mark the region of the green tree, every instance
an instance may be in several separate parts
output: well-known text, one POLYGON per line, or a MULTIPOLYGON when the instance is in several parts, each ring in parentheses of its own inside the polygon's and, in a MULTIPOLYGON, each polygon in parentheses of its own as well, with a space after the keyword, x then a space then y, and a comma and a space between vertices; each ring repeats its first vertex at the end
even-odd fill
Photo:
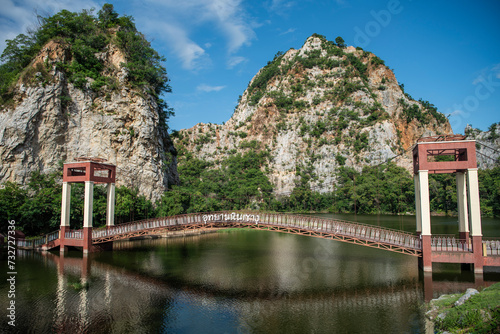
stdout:
POLYGON ((27 199, 22 205, 21 210, 22 214, 20 226, 23 231, 28 235, 35 235, 47 233, 57 229, 60 225, 61 200, 62 192, 62 187, 55 180, 60 177, 59 173, 43 174, 39 172, 33 172, 28 183, 28 192, 32 194, 27 199))
POLYGON ((118 224, 126 222, 145 219, 157 216, 157 213, 151 201, 146 199, 144 195, 139 195, 139 192, 137 188, 130 188, 123 186, 116 187, 115 217, 118 224))
POLYGON ((186 213, 190 205, 191 200, 189 194, 182 191, 182 188, 174 187, 173 189, 164 193, 158 206, 157 210, 160 217, 177 215, 186 213))
POLYGON ((483 215, 488 216, 500 217, 500 166, 493 167, 495 168, 484 170, 479 170, 479 176, 478 174, 479 181, 481 205, 481 210, 483 215))
POLYGON ((343 48, 347 47, 346 46, 345 42, 342 37, 338 36, 339 37, 336 37, 335 41, 338 47, 343 48))
POLYGON ((100 26, 104 29, 115 27, 119 22, 118 18, 119 16, 114 10, 114 6, 111 4, 105 3, 102 8, 98 13, 98 17, 100 26))
POLYGON ((8 221, 14 220, 16 223, 16 227, 23 223, 21 219, 22 215, 22 211, 20 209, 26 201, 28 195, 26 190, 22 188, 18 184, 10 182, 5 182, 0 189, 0 227, 1 233, 5 234, 7 231, 8 221))

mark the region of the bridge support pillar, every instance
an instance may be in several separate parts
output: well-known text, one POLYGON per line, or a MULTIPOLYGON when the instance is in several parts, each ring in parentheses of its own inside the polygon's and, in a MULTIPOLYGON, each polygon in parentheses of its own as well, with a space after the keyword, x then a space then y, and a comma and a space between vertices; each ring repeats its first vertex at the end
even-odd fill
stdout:
POLYGON ((65 245, 65 238, 66 232, 70 230, 70 227, 68 226, 62 226, 61 225, 59 234, 60 244, 60 253, 64 253, 68 251, 67 245, 66 247, 65 245))
POLYGON ((421 235, 422 245, 422 250, 421 267, 424 272, 432 272, 432 256, 431 239, 431 235, 421 235))
POLYGON ((108 183, 107 186, 107 208, 106 225, 107 227, 114 226, 115 201, 115 184, 113 183, 108 183))
POLYGON ((68 250, 65 244, 65 237, 66 231, 69 231, 70 227, 70 214, 71 192, 71 184, 67 182, 63 182, 62 189, 62 196, 61 215, 60 236, 59 234, 60 244, 60 252, 63 253, 68 250))
POLYGON ((84 218, 83 235, 83 252, 84 254, 88 253, 92 251, 92 224, 93 216, 92 218, 93 212, 93 187, 94 183, 91 181, 85 181, 85 186, 84 209, 84 213, 83 220, 84 218))
POLYGON ((459 224, 459 239, 469 241, 469 221, 468 212, 467 195, 466 174, 463 172, 456 172, 457 197, 458 220, 459 224))
POLYGON ((416 206, 417 210, 416 219, 417 217, 416 225, 417 233, 420 233, 422 244, 422 255, 421 266, 424 272, 432 272, 432 260, 431 237, 431 227, 430 210, 429 193, 428 170, 419 170, 415 178, 415 184, 417 187, 415 191, 416 195, 416 206))
POLYGON ((83 253, 86 254, 93 252, 92 237, 92 227, 84 227, 83 230, 83 253))
POLYGON ((421 207, 420 182, 419 175, 417 174, 415 175, 414 176, 415 198, 416 210, 415 209, 416 215, 416 229, 417 235, 421 235, 422 230, 421 221, 421 207))
POLYGON ((482 274, 484 261, 483 257, 482 234, 479 196, 478 175, 477 168, 467 170, 467 183, 469 204, 470 210, 469 216, 470 220, 472 239, 472 246, 474 257, 474 272, 477 274, 482 274))
POLYGON ((85 185, 84 206, 84 213, 83 217, 84 221, 84 228, 87 227, 92 227, 93 203, 93 182, 91 181, 85 181, 85 185))

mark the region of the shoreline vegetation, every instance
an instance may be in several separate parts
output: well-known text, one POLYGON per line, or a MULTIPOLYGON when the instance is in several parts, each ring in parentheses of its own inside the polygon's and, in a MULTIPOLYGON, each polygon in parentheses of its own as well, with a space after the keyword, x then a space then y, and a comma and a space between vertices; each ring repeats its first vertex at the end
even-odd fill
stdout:
POLYGON ((460 294, 443 295, 425 304, 426 312, 425 316, 430 328, 430 332, 441 333, 500 333, 500 283, 496 283, 479 291, 472 289, 468 289, 467 292, 460 294))

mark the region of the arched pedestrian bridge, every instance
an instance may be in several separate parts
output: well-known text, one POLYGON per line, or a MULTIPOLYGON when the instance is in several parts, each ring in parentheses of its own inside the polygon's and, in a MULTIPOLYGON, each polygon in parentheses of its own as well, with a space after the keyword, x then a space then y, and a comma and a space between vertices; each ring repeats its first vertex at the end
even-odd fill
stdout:
MULTIPOLYGON (((172 231, 205 230, 232 228, 247 228, 308 236, 334 240, 421 257, 422 253, 422 242, 418 235, 403 231, 337 219, 294 214, 247 211, 220 211, 222 212, 188 214, 142 220, 119 225, 93 229, 91 242, 94 247, 98 248, 102 245, 110 244, 114 241, 149 235, 160 235, 172 231)), ((63 236, 61 231, 56 231, 39 238, 26 241, 18 241, 18 247, 25 248, 48 250, 62 245, 69 246, 82 247, 84 240, 83 230, 67 230, 63 236)), ((437 255, 444 254, 455 254, 460 257, 468 256, 473 253, 471 242, 448 236, 432 236, 432 249, 437 255)), ((487 265, 500 266, 500 240, 482 240, 483 247, 482 254, 487 265)))
MULTIPOLYGON (((336 219, 301 215, 244 211, 224 211, 220 212, 188 214, 137 221, 119 225, 92 229, 92 245, 97 245, 140 236, 163 234, 168 231, 177 231, 203 229, 248 228, 308 236, 334 240, 416 256, 420 256, 421 250, 421 241, 419 237, 412 233, 336 219)), ((39 239, 17 245, 33 248, 51 249, 62 245, 78 247, 83 242, 84 234, 82 230, 68 230, 61 236, 58 230, 39 239)))
POLYGON ((93 234, 93 243, 96 244, 144 235, 159 234, 167 230, 213 229, 228 228, 248 228, 317 237, 336 240, 418 256, 421 248, 420 239, 416 236, 410 233, 340 220, 330 219, 308 216, 272 213, 240 212, 229 211, 225 212, 190 214, 170 217, 150 219, 112 227, 107 229, 94 229, 93 234))

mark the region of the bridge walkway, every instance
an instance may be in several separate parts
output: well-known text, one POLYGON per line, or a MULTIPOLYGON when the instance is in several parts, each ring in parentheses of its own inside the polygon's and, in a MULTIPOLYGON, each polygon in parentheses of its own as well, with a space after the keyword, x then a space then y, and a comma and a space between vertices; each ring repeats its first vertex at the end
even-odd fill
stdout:
MULTIPOLYGON (((196 229, 245 228, 264 230, 315 237, 334 240, 416 256, 421 256, 422 245, 419 236, 408 232, 343 220, 304 215, 247 211, 223 211, 210 213, 197 213, 142 220, 114 226, 92 229, 92 244, 96 245, 140 236, 160 234, 170 231, 175 231, 196 229)), ((433 251, 440 251, 468 253, 473 252, 470 243, 447 236, 437 236, 432 239, 433 251)), ((47 249, 59 246, 59 231, 55 231, 41 238, 18 243, 18 247, 47 249)), ((483 240, 484 256, 500 256, 500 240, 483 240)), ((66 232, 64 238, 76 242, 83 239, 83 230, 71 230, 66 232)))

